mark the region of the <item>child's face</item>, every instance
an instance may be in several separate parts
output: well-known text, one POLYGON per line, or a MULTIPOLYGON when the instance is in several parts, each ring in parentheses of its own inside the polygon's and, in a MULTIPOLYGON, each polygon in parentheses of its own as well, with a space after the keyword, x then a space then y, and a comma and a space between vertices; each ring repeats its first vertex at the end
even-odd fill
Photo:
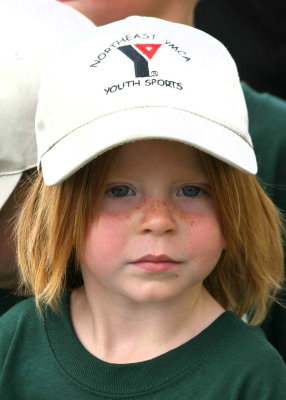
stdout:
POLYGON ((195 149, 181 143, 161 140, 147 140, 124 145, 121 150, 109 177, 101 211, 98 218, 94 218, 86 238, 81 261, 82 271, 85 283, 94 293, 124 297, 136 302, 161 301, 173 299, 191 290, 200 289, 203 281, 214 268, 224 247, 224 240, 218 220, 207 177, 203 167, 199 152, 195 149))

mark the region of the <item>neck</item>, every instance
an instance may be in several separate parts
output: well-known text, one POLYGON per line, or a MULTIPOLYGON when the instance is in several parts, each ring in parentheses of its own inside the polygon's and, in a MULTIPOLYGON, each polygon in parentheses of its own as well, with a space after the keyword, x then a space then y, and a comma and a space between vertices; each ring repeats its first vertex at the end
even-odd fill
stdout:
POLYGON ((82 287, 73 292, 71 301, 72 319, 75 331, 80 341, 90 353, 103 360, 114 363, 127 363, 144 361, 155 357, 179 346, 197 335, 210 324, 224 311, 201 285, 191 296, 185 294, 180 298, 168 302, 147 304, 134 304, 124 299, 112 298, 105 299, 100 296, 94 296, 94 291, 90 292, 82 287))
POLYGON ((174 1, 170 2, 163 12, 159 15, 158 16, 159 18, 174 22, 188 25, 193 26, 194 11, 197 1, 198 0, 191 0, 183 2, 179 1, 174 1))

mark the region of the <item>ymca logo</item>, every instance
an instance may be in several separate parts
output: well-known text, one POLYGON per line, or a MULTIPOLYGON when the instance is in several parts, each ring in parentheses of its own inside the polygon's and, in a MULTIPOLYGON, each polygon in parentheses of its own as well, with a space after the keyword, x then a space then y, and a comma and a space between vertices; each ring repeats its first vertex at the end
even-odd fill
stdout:
POLYGON ((134 47, 130 45, 121 46, 117 48, 130 59, 131 59, 134 64, 135 74, 136 78, 143 77, 149 77, 149 67, 148 60, 151 60, 161 46, 161 44, 135 44, 134 47), (142 52, 144 55, 143 57, 142 52))

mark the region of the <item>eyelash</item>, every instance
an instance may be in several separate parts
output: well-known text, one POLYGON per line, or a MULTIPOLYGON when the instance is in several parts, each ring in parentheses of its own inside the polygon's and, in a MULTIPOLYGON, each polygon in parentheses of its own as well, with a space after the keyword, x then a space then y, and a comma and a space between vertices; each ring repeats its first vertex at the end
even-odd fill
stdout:
POLYGON ((107 194, 112 197, 119 197, 119 198, 123 197, 130 196, 130 194, 125 193, 125 194, 117 196, 112 192, 116 190, 117 189, 121 189, 123 188, 133 192, 131 195, 134 196, 135 195, 135 191, 126 185, 117 185, 119 186, 115 186, 107 190, 107 194))
MULTIPOLYGON (((107 190, 107 195, 108 195, 115 198, 121 198, 129 196, 135 196, 136 192, 128 186, 126 185, 119 185, 111 188, 107 190), (119 189, 122 192, 116 193, 120 195, 116 195, 114 191, 119 189), (130 191, 132 192, 130 195, 130 191), (124 189, 123 191, 121 190, 124 189)), ((197 186, 193 185, 185 185, 177 191, 177 196, 196 197, 200 195, 205 193, 205 191, 201 188, 197 186), (194 190, 195 194, 191 196, 187 196, 183 191, 187 188, 192 188, 192 192, 194 190), (182 194, 178 193, 182 192, 182 194)))
MULTIPOLYGON (((184 190, 184 189, 188 188, 192 188, 192 190, 195 189, 195 195, 193 196, 185 196, 188 197, 197 197, 202 194, 205 193, 203 189, 197 186, 193 185, 187 185, 185 186, 184 186, 180 189, 179 190, 177 193, 179 192, 183 192, 184 190)), ((179 196, 182 196, 180 195, 176 194, 179 196)), ((183 196, 185 195, 184 193, 183 196)))

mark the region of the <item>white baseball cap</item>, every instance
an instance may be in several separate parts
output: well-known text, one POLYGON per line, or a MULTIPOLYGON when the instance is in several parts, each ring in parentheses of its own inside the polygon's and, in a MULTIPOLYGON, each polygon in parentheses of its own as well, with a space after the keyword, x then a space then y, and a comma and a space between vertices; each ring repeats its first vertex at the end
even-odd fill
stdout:
POLYGON ((52 0, 1 0, 0 7, 0 137, 0 210, 21 178, 22 172, 36 166, 37 162, 37 153, 35 135, 35 117, 38 92, 41 74, 49 60, 67 45, 76 39, 80 32, 83 36, 83 32, 95 30, 95 26, 85 17, 71 8, 52 0))
POLYGON ((123 20, 98 28, 88 41, 82 40, 80 45, 58 58, 46 75, 40 91, 36 122, 36 129, 39 157, 46 185, 54 185, 62 181, 100 154, 116 146, 138 140, 159 138, 179 141, 195 147, 220 159, 252 175, 257 172, 257 165, 248 128, 248 119, 246 106, 234 61, 224 46, 218 41, 202 31, 183 25, 147 17, 130 17, 123 20))

